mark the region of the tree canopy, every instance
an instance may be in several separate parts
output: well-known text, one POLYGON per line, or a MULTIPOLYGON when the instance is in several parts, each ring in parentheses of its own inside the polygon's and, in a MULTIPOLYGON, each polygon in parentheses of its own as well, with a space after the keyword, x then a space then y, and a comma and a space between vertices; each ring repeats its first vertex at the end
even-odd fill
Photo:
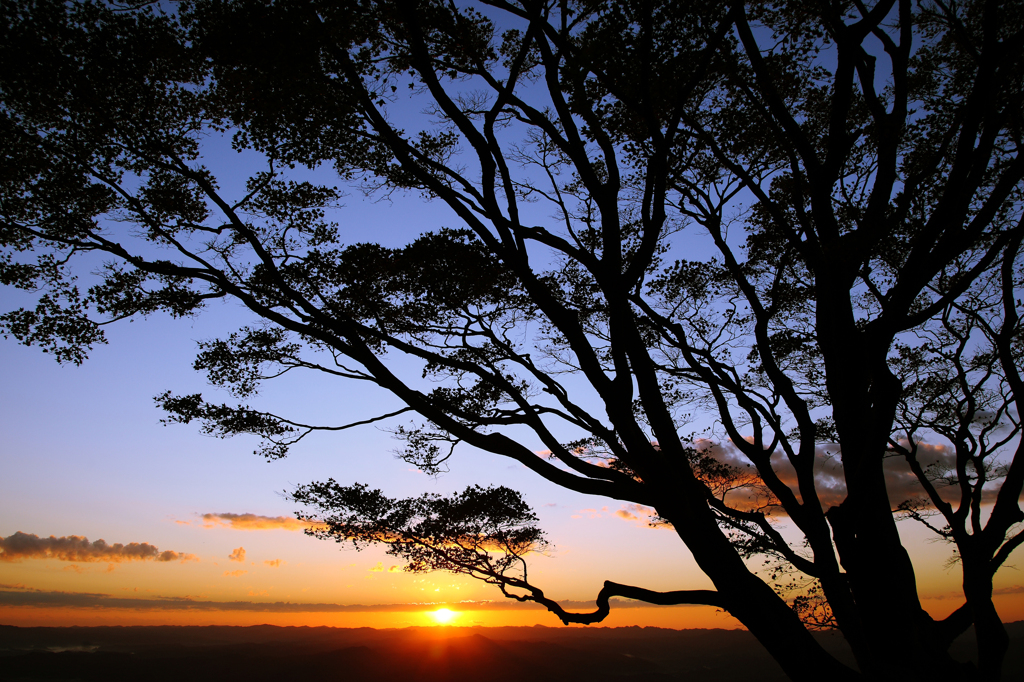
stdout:
POLYGON ((527 576, 528 555, 545 543, 537 518, 514 490, 474 487, 452 498, 393 499, 359 484, 313 483, 293 491, 321 537, 352 543, 383 542, 413 570, 449 570, 483 578, 514 599, 541 602, 566 622, 599 622, 616 595, 663 604, 713 604, 741 620, 794 679, 997 679, 1009 640, 992 600, 994 574, 1023 541, 1022 365, 1024 5, 994 0, 602 2, 561 0, 188 2, 170 6, 41 0, 3 3, 0 125, 4 142, 0 282, 39 293, 38 306, 3 313, 2 332, 70 363, 81 363, 111 321, 158 312, 192 316, 213 298, 237 299, 261 322, 202 344, 195 366, 238 400, 228 405, 170 392, 156 398, 171 419, 220 435, 258 434, 265 457, 278 458, 310 431, 353 427, 310 423, 246 406, 262 382, 295 370, 381 386, 400 400, 422 423, 397 429, 405 460, 438 474, 459 444, 507 457, 566 489, 641 505, 685 543, 716 589, 661 592, 607 582, 593 614, 567 613, 527 576), (340 183, 375 193, 412 192, 453 209, 459 225, 422 225, 422 235, 403 249, 343 241, 340 183), (953 547, 963 576, 964 603, 948 617, 937 621, 921 607, 913 565, 896 529, 900 519, 920 522, 953 547), (240 193, 225 191, 203 156, 217 139, 262 158, 240 193), (815 627, 838 628, 851 646, 859 672, 836 661, 809 633, 815 627), (972 625, 978 641, 978 667, 950 660, 948 645, 972 625), (106 259, 86 288, 75 280, 75 263, 91 253, 106 259), (782 519, 800 538, 779 533, 782 519))

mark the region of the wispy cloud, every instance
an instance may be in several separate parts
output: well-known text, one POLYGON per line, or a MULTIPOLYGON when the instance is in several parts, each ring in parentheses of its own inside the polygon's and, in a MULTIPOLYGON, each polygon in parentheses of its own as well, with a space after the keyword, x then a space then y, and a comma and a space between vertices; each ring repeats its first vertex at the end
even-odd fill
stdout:
POLYGON ((571 518, 576 519, 581 519, 585 517, 592 519, 597 519, 602 518, 602 513, 608 513, 610 509, 606 506, 601 508, 601 510, 590 508, 580 510, 575 514, 571 515, 571 518))
POLYGON ((27 559, 47 559, 74 562, 101 562, 114 563, 149 560, 161 562, 188 561, 199 561, 195 555, 166 550, 161 552, 158 547, 148 543, 133 542, 126 545, 120 543, 110 544, 101 539, 91 542, 84 536, 49 537, 45 538, 19 531, 6 538, 0 538, 0 561, 12 562, 27 559))
POLYGON ((272 560, 264 560, 263 563, 268 566, 275 568, 277 568, 285 564, 286 562, 280 559, 274 559, 272 560))
POLYGON ((239 577, 248 573, 248 570, 236 570, 234 571, 225 571, 223 575, 226 577, 239 577))
POLYGON ((614 516, 633 523, 638 526, 650 528, 671 529, 672 526, 660 520, 655 509, 643 505, 633 504, 629 504, 615 511, 614 516))
POLYGON ((244 547, 240 547, 233 549, 228 557, 230 561, 244 562, 246 554, 244 547))
MULTIPOLYGON (((200 516, 202 526, 207 528, 220 527, 228 527, 235 530, 253 531, 258 530, 277 530, 300 531, 319 525, 314 522, 300 520, 296 518, 287 516, 279 516, 273 517, 247 513, 238 514, 232 513, 205 513, 200 516)), ((192 525, 185 521, 180 521, 178 523, 192 525)))
POLYGON ((1018 585, 1012 585, 1014 586, 1001 587, 993 589, 993 594, 997 595, 1001 595, 1024 594, 1024 586, 1018 585))

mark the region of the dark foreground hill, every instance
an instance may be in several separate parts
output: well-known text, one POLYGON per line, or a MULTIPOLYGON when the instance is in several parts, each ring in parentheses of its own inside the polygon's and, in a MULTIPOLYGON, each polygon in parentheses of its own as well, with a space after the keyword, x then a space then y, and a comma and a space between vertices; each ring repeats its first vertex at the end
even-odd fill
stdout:
MULTIPOLYGON (((590 682, 748 681, 753 673, 760 682, 785 680, 781 670, 746 631, 704 630, 671 630, 656 628, 413 628, 390 630, 257 626, 253 627, 114 627, 22 628, 0 625, 0 681, 41 680, 78 681, 144 679, 148 682, 244 679, 248 682, 289 680, 401 682, 508 682, 525 680, 569 682, 579 680, 590 682)), ((1008 625, 1012 639, 1005 680, 1024 680, 1024 622, 1008 625)), ((971 641, 965 636, 953 646, 958 658, 970 659, 971 641)), ((845 647, 838 637, 821 635, 824 645, 843 656, 845 647)))

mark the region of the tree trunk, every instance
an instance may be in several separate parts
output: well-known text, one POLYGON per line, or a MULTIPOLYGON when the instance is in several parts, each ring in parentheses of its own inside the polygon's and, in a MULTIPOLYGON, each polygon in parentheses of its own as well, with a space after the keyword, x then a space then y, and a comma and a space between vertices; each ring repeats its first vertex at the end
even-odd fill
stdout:
POLYGON ((870 679, 939 681, 963 679, 963 672, 933 636, 934 622, 920 604, 913 565, 899 535, 886 486, 883 465, 903 383, 891 373, 886 360, 892 338, 871 338, 857 327, 849 297, 850 283, 831 276, 819 277, 818 336, 826 368, 826 379, 838 433, 848 498, 827 513, 840 559, 857 607, 862 637, 849 640, 863 671, 870 679))
POLYGON ((987 561, 978 561, 969 556, 962 558, 964 562, 964 574, 963 589, 972 613, 978 653, 978 679, 984 682, 993 682, 1000 679, 1003 662, 1008 649, 1009 638, 1005 628, 992 601, 993 586, 991 572, 986 568, 987 561))
POLYGON ((858 680, 859 676, 823 649, 812 636, 789 605, 762 580, 750 571, 721 529, 701 496, 687 495, 675 501, 671 508, 658 508, 659 514, 671 521, 677 533, 690 550, 699 566, 712 580, 718 592, 725 596, 729 604, 727 610, 751 632, 795 682, 818 682, 822 680, 858 680))

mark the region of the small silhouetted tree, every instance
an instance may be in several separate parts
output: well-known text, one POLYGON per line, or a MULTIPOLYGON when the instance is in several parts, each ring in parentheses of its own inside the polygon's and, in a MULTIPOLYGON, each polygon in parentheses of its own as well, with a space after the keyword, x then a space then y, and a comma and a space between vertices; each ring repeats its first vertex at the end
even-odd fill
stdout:
MULTIPOLYGON (((397 429, 405 460, 438 473, 458 444, 508 457, 563 488, 642 506, 684 542, 716 589, 662 593, 607 582, 593 614, 569 614, 529 580, 525 559, 545 542, 532 511, 507 488, 471 488, 458 496, 397 500, 358 485, 314 483, 293 492, 326 539, 385 544, 413 570, 449 570, 482 578, 515 599, 540 602, 566 622, 599 622, 616 595, 662 604, 715 604, 740 619, 794 679, 997 679, 1009 641, 992 600, 994 574, 1022 542, 1021 355, 1024 5, 991 0, 534 2, 200 1, 170 7, 44 1, 3 3, 0 125, 3 141, 1 281, 40 294, 38 305, 2 316, 4 333, 78 364, 112 320, 159 311, 191 316, 210 299, 233 298, 263 322, 202 345, 196 366, 243 401, 266 379, 303 369, 386 388, 423 422, 397 429), (461 222, 423 234, 405 248, 343 243, 335 217, 337 177, 375 193, 408 191, 451 207, 461 222), (912 562, 896 531, 899 518, 918 520, 955 546, 966 600, 951 616, 937 621, 921 608, 912 562), (205 142, 226 140, 262 160, 241 192, 228 195, 203 160, 205 142), (860 673, 837 663, 809 634, 812 626, 838 627, 852 648, 860 673), (977 669, 952 662, 948 645, 973 624, 979 649, 977 669), (70 270, 79 255, 104 255, 99 281, 79 289, 70 270), (894 484, 895 462, 916 481, 912 490, 894 484), (321 174, 290 177, 292 169, 323 167, 321 174), (704 414, 716 423, 710 434, 695 425, 704 414), (784 517, 799 539, 778 532, 784 517)), ((271 459, 320 426, 247 407, 168 393, 157 399, 175 421, 197 421, 217 435, 260 434, 271 459)))

